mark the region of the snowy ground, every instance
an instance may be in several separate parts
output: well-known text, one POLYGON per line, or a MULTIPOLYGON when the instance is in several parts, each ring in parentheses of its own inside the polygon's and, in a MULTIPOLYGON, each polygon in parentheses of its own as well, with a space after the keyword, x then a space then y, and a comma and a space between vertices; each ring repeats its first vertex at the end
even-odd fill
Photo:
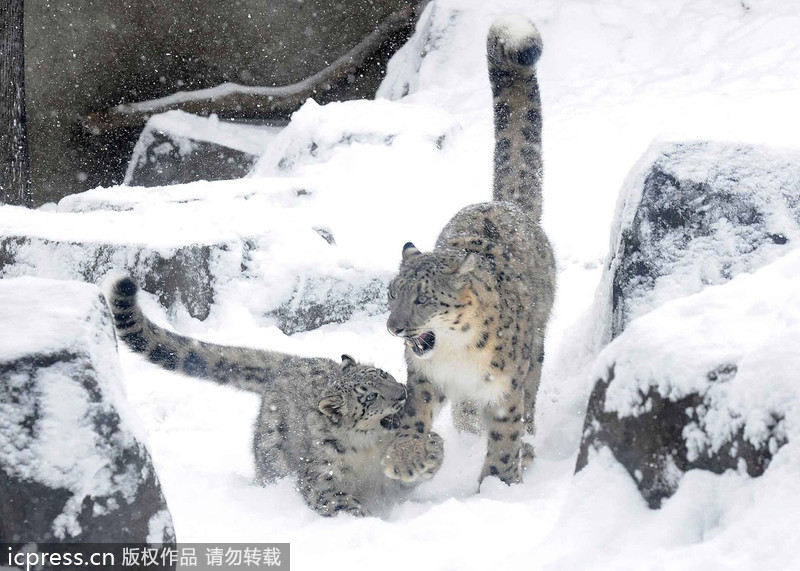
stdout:
MULTIPOLYGON (((587 472, 572 478, 583 412, 592 381, 591 305, 608 249, 610 223, 623 177, 656 136, 733 140, 796 147, 800 123, 800 4, 783 0, 498 0, 440 0, 431 5, 424 21, 431 34, 422 63, 413 53, 416 39, 397 58, 382 91, 388 97, 401 93, 406 81, 411 93, 400 101, 306 106, 287 146, 303 137, 303 129, 336 129, 337 120, 360 121, 375 133, 399 121, 405 135, 389 147, 358 140, 305 162, 300 157, 286 173, 278 169, 274 144, 257 168, 256 179, 186 186, 188 194, 201 188, 232 194, 262 185, 266 188, 309 187, 319 192, 304 216, 322 220, 333 233, 345 259, 385 275, 399 262, 401 244, 412 239, 420 248, 430 248, 443 224, 461 206, 490 197, 492 132, 490 94, 485 69, 483 38, 493 17, 508 11, 525 13, 539 26, 546 47, 538 69, 544 108, 545 187, 544 224, 555 246, 559 267, 559 291, 547 341, 547 357, 539 401, 536 461, 521 485, 506 487, 490 478, 477 495, 476 481, 485 449, 479 438, 455 434, 445 413, 436 428, 446 437, 446 462, 437 478, 417 491, 416 500, 397 507, 388 519, 321 518, 306 508, 288 481, 265 489, 254 486, 249 436, 258 405, 254 396, 169 374, 122 350, 128 395, 141 417, 180 541, 291 542, 294 569, 403 569, 458 570, 519 567, 526 569, 796 569, 791 546, 800 543, 799 495, 780 495, 780 486, 798 466, 779 466, 782 476, 754 483, 735 475, 690 474, 688 491, 679 493, 658 512, 649 512, 626 473, 612 462, 592 464, 587 472), (440 133, 447 135, 440 151, 434 142, 440 133)), ((289 337, 254 320, 232 296, 216 306, 205 323, 180 315, 176 325, 181 331, 210 340, 336 358, 343 352, 374 362, 403 379, 402 345, 385 332, 384 316, 356 320, 289 337)), ((164 312, 147 299, 149 313, 165 324, 164 312)), ((295 255, 282 250, 276 260, 295 255)))

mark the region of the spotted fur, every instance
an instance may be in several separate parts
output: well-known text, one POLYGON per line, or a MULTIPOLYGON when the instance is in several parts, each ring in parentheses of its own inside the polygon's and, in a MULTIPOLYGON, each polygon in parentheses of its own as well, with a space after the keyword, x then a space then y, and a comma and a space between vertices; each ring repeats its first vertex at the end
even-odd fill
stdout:
MULTIPOLYGON (((263 402, 254 429, 253 446, 258 483, 263 485, 284 477, 294 477, 307 504, 324 517, 346 512, 358 516, 378 514, 393 502, 404 498, 413 487, 408 471, 392 470, 385 476, 382 462, 387 454, 387 447, 398 434, 394 424, 406 398, 405 388, 390 375, 374 366, 360 364, 343 354, 341 364, 322 358, 305 358, 269 351, 207 343, 176 334, 159 327, 146 318, 137 302, 137 285, 128 277, 113 283, 108 299, 119 337, 133 350, 163 368, 260 394, 263 402)), ((414 480, 431 478, 442 463, 442 440, 434 433, 420 444, 423 451, 415 466, 414 480)))
MULTIPOLYGON (((508 483, 520 482, 523 465, 531 460, 532 448, 521 440, 525 433, 534 433, 534 410, 544 354, 544 336, 555 292, 555 264, 551 246, 539 223, 541 216, 541 106, 534 66, 542 50, 541 39, 534 25, 520 16, 494 22, 487 40, 489 73, 494 99, 495 137, 495 174, 493 201, 467 206, 454 216, 441 233, 432 252, 422 253, 411 242, 404 246, 399 275, 390 283, 388 330, 406 340, 409 392, 401 429, 422 434, 429 431, 435 414, 446 396, 456 401, 453 417, 458 428, 475 429, 483 423, 487 434, 487 454, 480 479, 493 474, 508 483)), ((394 446, 408 446, 398 438, 394 446)), ((406 458, 414 454, 405 449, 406 458)))

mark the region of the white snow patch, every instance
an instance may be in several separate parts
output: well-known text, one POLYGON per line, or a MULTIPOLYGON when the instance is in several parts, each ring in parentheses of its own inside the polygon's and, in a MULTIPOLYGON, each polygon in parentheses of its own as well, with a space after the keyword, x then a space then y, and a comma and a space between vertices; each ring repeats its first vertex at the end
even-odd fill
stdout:
MULTIPOLYGON (((9 363, 26 357, 68 354, 73 359, 39 367, 31 378, 27 373, 9 374, 4 389, 13 397, 0 404, 0 464, 9 475, 18 479, 33 480, 51 488, 69 490, 72 494, 53 524, 54 535, 62 539, 79 534, 81 530, 77 520, 84 497, 91 496, 101 503, 104 497, 120 492, 128 503, 134 499, 142 475, 128 471, 113 476, 110 451, 139 446, 136 439, 142 435, 140 421, 131 410, 123 390, 114 334, 104 300, 97 287, 77 282, 67 282, 26 277, 0 280, 0 362, 9 363), (98 431, 96 420, 110 414, 118 414, 121 422, 112 442, 105 441, 98 431), (81 384, 81 377, 91 370, 96 372, 97 394, 93 395, 81 384), (25 429, 25 418, 38 417, 35 432, 25 429)), ((106 508, 113 509, 114 505, 107 503, 106 508)))
POLYGON ((530 20, 523 16, 514 14, 507 14, 498 18, 492 23, 489 34, 496 37, 510 50, 517 50, 528 45, 533 41, 537 40, 541 43, 539 32, 530 20))

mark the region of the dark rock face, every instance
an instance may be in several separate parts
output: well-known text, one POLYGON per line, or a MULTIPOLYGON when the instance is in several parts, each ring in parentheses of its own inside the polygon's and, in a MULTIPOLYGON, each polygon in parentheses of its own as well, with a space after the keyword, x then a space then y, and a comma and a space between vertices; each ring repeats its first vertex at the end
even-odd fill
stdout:
MULTIPOLYGON (((609 406, 608 392, 620 387, 618 360, 629 363, 648 360, 652 355, 632 353, 631 336, 645 336, 659 324, 648 322, 648 329, 629 332, 630 323, 669 302, 702 291, 706 286, 726 283, 739 273, 755 271, 789 252, 800 237, 800 156, 756 147, 718 143, 667 143, 651 150, 630 176, 617 210, 615 248, 605 274, 599 338, 603 344, 615 339, 614 351, 606 360, 608 372, 596 381, 587 409, 576 473, 591 460, 592 451, 606 446, 630 474, 652 509, 674 493, 684 472, 695 468, 721 473, 732 468, 759 477, 779 448, 786 442, 780 413, 765 422, 767 435, 758 441, 745 437, 745 424, 733 422, 731 432, 711 432, 705 416, 712 410, 730 410, 733 417, 745 418, 741 403, 728 403, 726 385, 737 377, 737 362, 721 362, 707 370, 705 380, 689 393, 673 389, 687 373, 678 366, 656 371, 639 370, 632 390, 629 378, 623 388, 631 402, 621 410, 609 406)), ((677 363, 684 357, 675 345, 654 349, 674 356, 677 363)))
MULTIPOLYGON (((296 83, 326 68, 328 64, 349 51, 389 15, 407 6, 408 0, 331 2, 327 0, 244 0, 232 4, 203 0, 181 0, 169 2, 134 2, 127 0, 29 0, 25 12, 28 113, 28 127, 35 203, 39 204, 95 187, 120 184, 141 128, 124 128, 99 136, 84 130, 79 122, 88 112, 107 109, 120 104, 150 100, 179 92, 209 88, 228 82, 251 86, 272 86, 296 83)), ((387 39, 356 73, 333 85, 326 85, 316 97, 319 102, 372 97, 381 81, 389 57, 406 41, 413 23, 387 39)))
POLYGON ((227 180, 241 178, 248 174, 257 160, 277 134, 281 131, 280 127, 259 126, 220 120, 216 117, 201 117, 176 110, 152 116, 145 126, 134 149, 123 183, 130 186, 163 186, 205 180, 227 180))
POLYGON ((124 183, 134 186, 162 186, 192 182, 200 180, 226 180, 245 177, 259 157, 215 143, 182 137, 176 137, 160 132, 151 133, 140 154, 134 153, 130 174, 124 183))
POLYGON ((618 336, 630 321, 668 300, 698 292, 708 285, 724 283, 739 273, 752 271, 781 256, 800 239, 800 164, 796 155, 751 146, 705 142, 666 143, 653 150, 652 161, 631 177, 632 187, 623 189, 624 203, 617 222, 616 250, 610 263, 610 333, 605 342, 618 336))
POLYGON ((27 337, 0 350, 0 542, 102 542, 175 543, 172 521, 147 449, 138 438, 122 390, 115 338, 109 311, 98 289, 86 284, 24 278, 0 282, 0 322, 19 331, 31 331, 26 322, 48 328, 41 339, 27 337))
MULTIPOLYGON (((687 428, 701 432, 704 440, 709 440, 705 431, 705 415, 712 403, 708 395, 695 393, 679 398, 663 397, 653 386, 645 393, 639 392, 639 401, 633 406, 641 412, 634 415, 620 415, 615 411, 604 411, 607 388, 614 380, 614 370, 610 369, 606 377, 598 379, 590 397, 576 471, 583 469, 590 460, 590 450, 607 446, 631 476, 651 509, 660 508, 663 500, 673 495, 677 489, 682 475, 689 470, 701 469, 720 474, 728 470, 744 470, 752 477, 763 475, 774 454, 786 441, 781 428, 781 418, 776 416, 768 427, 771 436, 757 446, 746 438, 744 426, 740 427, 723 443, 714 449, 708 446, 694 452, 687 444, 687 428)), ((708 373, 709 383, 724 383, 736 374, 736 367, 730 365, 708 373)))

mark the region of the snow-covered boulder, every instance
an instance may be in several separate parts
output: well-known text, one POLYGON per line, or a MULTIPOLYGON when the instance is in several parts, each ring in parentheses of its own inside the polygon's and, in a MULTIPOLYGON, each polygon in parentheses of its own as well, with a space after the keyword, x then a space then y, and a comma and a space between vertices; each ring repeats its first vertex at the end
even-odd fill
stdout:
POLYGON ((599 380, 591 396, 577 470, 583 468, 599 448, 608 447, 632 476, 650 507, 659 507, 663 499, 674 493, 684 472, 697 468, 719 473, 731 469, 754 476, 761 475, 787 442, 800 442, 800 387, 796 373, 800 364, 800 251, 796 247, 792 252, 752 274, 742 274, 724 285, 711 286, 699 293, 669 302, 636 320, 599 355, 593 371, 599 380))
POLYGON ((146 291, 153 293, 166 308, 174 308, 178 305, 183 306, 192 317, 205 320, 214 301, 213 274, 213 262, 228 254, 230 245, 226 243, 208 244, 185 243, 169 248, 154 248, 142 243, 117 244, 103 241, 51 238, 46 235, 47 228, 42 227, 46 234, 10 235, 0 237, 0 277, 5 278, 28 275, 98 283, 112 270, 126 270, 134 276, 146 291))
POLYGON ((100 283, 111 270, 127 272, 166 309, 171 320, 184 313, 203 321, 215 307, 248 313, 256 323, 275 324, 286 334, 313 329, 327 323, 342 322, 357 314, 373 315, 385 311, 386 288, 395 261, 378 268, 356 257, 363 248, 357 241, 349 248, 347 237, 328 204, 318 205, 321 193, 316 188, 288 179, 244 179, 163 187, 98 189, 63 199, 53 211, 3 207, 7 216, 0 217, 0 279, 27 275, 100 283))
POLYGON ((612 235, 612 258, 605 276, 606 295, 610 300, 602 320, 608 328, 600 334, 603 344, 621 333, 631 321, 669 300, 698 292, 708 285, 724 283, 737 274, 754 270, 779 257, 800 242, 800 152, 718 142, 661 142, 653 145, 635 167, 623 186, 612 235))
POLYGON ((322 106, 309 99, 292 117, 290 124, 277 135, 252 171, 252 176, 269 176, 295 174, 305 165, 325 162, 344 148, 392 147, 399 150, 398 154, 411 151, 418 152, 417 148, 441 150, 461 129, 459 122, 451 115, 428 106, 392 103, 386 100, 337 102, 322 106))
POLYGON ((798 397, 782 371, 793 370, 795 341, 800 341, 798 325, 782 322, 786 315, 800 311, 800 299, 791 291, 798 286, 800 230, 800 159, 799 154, 725 143, 694 142, 654 144, 629 177, 618 204, 611 255, 598 295, 598 347, 615 340, 602 351, 593 371, 596 383, 589 399, 576 472, 590 461, 593 451, 607 447, 632 476, 650 507, 659 507, 663 499, 673 494, 684 472, 697 468, 719 473, 732 468, 758 477, 788 437, 786 425, 798 397), (774 262, 793 251, 791 259, 774 262))
POLYGON ((171 543, 175 541, 171 517, 137 422, 132 415, 123 391, 115 335, 108 309, 98 287, 82 283, 31 278, 0 279, 0 492, 0 542, 106 542, 171 543))
MULTIPOLYGON (((398 250, 410 238, 409 219, 422 228, 439 228, 446 220, 439 211, 414 208, 424 194, 450 183, 451 144, 461 133, 461 125, 454 116, 427 106, 385 101, 357 101, 320 106, 310 99, 280 133, 172 112, 153 118, 143 138, 169 132, 171 149, 200 139, 261 156, 248 177, 227 181, 200 181, 172 186, 99 188, 65 198, 42 210, 8 209, 0 219, 0 277, 36 276, 98 283, 111 270, 127 271, 148 292, 154 294, 173 320, 183 313, 204 321, 217 306, 222 313, 250 314, 254 323, 275 324, 287 334, 345 321, 356 314, 374 315, 385 311, 386 285, 396 269, 398 250)), ((145 157, 157 148, 143 143, 132 163, 129 181, 132 185, 141 169, 162 168, 145 157)))
POLYGON ((396 100, 425 90, 445 89, 450 93, 474 82, 476 78, 488 85, 488 76, 484 73, 475 74, 476 69, 485 70, 485 39, 489 24, 498 15, 498 8, 490 3, 465 10, 463 3, 458 0, 431 0, 425 7, 416 25, 414 33, 401 49, 396 52, 388 63, 386 75, 375 97, 396 100))
POLYGON ((134 186, 160 186, 204 180, 221 180, 241 178, 250 171, 271 140, 280 129, 276 127, 264 127, 221 121, 215 116, 201 117, 178 111, 169 111, 150 118, 139 137, 130 160, 123 184, 134 186))

